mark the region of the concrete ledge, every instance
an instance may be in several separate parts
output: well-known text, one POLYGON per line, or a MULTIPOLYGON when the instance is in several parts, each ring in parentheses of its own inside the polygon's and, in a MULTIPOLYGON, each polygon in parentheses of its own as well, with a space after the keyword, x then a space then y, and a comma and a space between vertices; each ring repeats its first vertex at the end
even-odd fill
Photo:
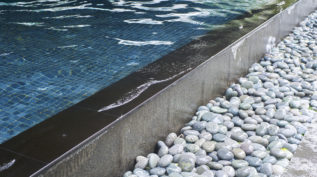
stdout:
POLYGON ((244 36, 234 43, 212 57, 143 103, 136 109, 121 117, 116 121, 103 129, 81 144, 79 148, 72 150, 34 174, 32 176, 82 177, 121 176, 127 170, 132 168, 134 164, 134 160, 137 155, 145 155, 150 152, 154 151, 157 140, 165 138, 168 133, 178 131, 191 117, 199 105, 206 103, 210 99, 223 94, 225 89, 240 76, 245 74, 247 70, 251 65, 259 60, 273 42, 277 42, 291 31, 291 29, 307 16, 311 12, 317 8, 317 0, 300 0, 290 7, 271 18, 251 32, 244 36))

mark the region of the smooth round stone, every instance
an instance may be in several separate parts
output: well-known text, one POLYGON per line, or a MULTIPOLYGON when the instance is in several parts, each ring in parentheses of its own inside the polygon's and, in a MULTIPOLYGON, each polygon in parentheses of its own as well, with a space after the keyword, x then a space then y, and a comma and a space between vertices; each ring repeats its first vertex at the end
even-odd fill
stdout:
POLYGON ((148 160, 149 162, 148 158, 147 158, 143 156, 137 156, 136 159, 136 163, 135 168, 137 168, 144 169, 148 164, 148 160))
POLYGON ((232 121, 234 124, 234 125, 238 126, 242 126, 244 122, 243 120, 238 117, 234 117, 233 116, 232 121))
POLYGON ((246 157, 246 153, 240 148, 233 148, 232 151, 234 155, 235 158, 238 159, 244 159, 246 157))
POLYGON ((227 137, 226 136, 226 135, 218 133, 213 136, 213 140, 217 141, 218 142, 224 142, 227 137))
POLYGON ((211 169, 209 167, 205 165, 202 165, 196 168, 196 172, 197 174, 201 174, 205 172, 205 171, 209 171, 211 169))
POLYGON ((290 102, 289 105, 291 108, 299 108, 301 106, 301 102, 296 100, 294 100, 290 102))
POLYGON ((289 150, 290 152, 294 153, 296 151, 297 147, 297 146, 298 145, 294 144, 285 143, 283 146, 283 148, 285 148, 289 150))
POLYGON ((208 170, 210 171, 206 171, 200 175, 204 176, 202 177, 214 177, 214 175, 213 171, 208 170))
POLYGON ((281 149, 285 143, 285 141, 283 140, 277 139, 279 140, 273 141, 268 145, 268 149, 276 148, 281 149))
POLYGON ((257 120, 253 119, 254 118, 246 117, 248 118, 244 119, 244 123, 247 124, 257 124, 257 120))
POLYGON ((285 158, 287 156, 286 152, 279 148, 272 148, 270 151, 270 153, 271 155, 276 157, 277 158, 285 158))
POLYGON ((275 112, 274 117, 275 118, 280 120, 284 119, 284 118, 286 115, 286 110, 284 109, 279 109, 275 112))
POLYGON ((236 107, 230 107, 228 110, 228 112, 232 114, 233 116, 237 116, 239 113, 239 109, 236 107))
POLYGON ((250 143, 242 143, 240 147, 246 154, 251 154, 254 150, 254 148, 252 144, 250 143))
POLYGON ((249 164, 250 166, 257 167, 261 165, 262 164, 262 160, 260 158, 249 156, 248 155, 245 159, 249 164))
POLYGON ((166 170, 165 168, 157 167, 150 170, 150 172, 151 175, 156 175, 160 176, 165 174, 166 170))
POLYGON ((248 80, 254 83, 255 84, 257 84, 260 80, 258 76, 250 76, 249 75, 248 80))
POLYGON ((173 156, 169 154, 162 156, 159 161, 158 164, 160 167, 167 167, 173 160, 173 156))
POLYGON ((185 138, 186 141, 190 143, 194 143, 195 142, 199 139, 198 136, 194 135, 187 135, 185 138))
POLYGON ((192 171, 195 166, 195 156, 192 154, 184 153, 186 154, 182 154, 179 158, 179 160, 178 164, 181 169, 186 172, 188 172, 192 171))
POLYGON ((215 172, 215 177, 228 177, 227 173, 223 172, 225 171, 219 170, 215 172))
POLYGON ((262 159, 266 157, 268 154, 266 151, 263 151, 257 150, 253 152, 252 153, 251 155, 258 158, 262 159))
POLYGON ((167 154, 168 154, 168 147, 165 145, 164 145, 160 147, 158 153, 159 156, 161 157, 167 154))
POLYGON ((243 160, 233 160, 232 162, 232 166, 236 169, 237 169, 248 166, 249 164, 247 161, 243 160))
POLYGON ((194 143, 200 147, 202 146, 204 142, 205 142, 207 141, 203 138, 202 138, 198 140, 194 143))
POLYGON ((253 82, 249 81, 246 81, 242 83, 241 86, 247 89, 252 88, 253 88, 253 82))
POLYGON ((279 165, 272 165, 272 170, 274 175, 282 175, 284 173, 285 169, 285 168, 279 165))
POLYGON ((257 126, 253 124, 244 124, 240 127, 244 130, 247 131, 251 131, 256 130, 256 128, 257 126))
POLYGON ((223 125, 227 127, 229 129, 233 128, 234 127, 234 123, 231 121, 224 121, 223 125))
POLYGON ((218 163, 222 164, 224 166, 231 166, 231 161, 225 160, 219 160, 218 163))
POLYGON ((195 122, 192 126, 193 130, 199 131, 203 131, 201 130, 205 129, 206 125, 206 122, 202 121, 204 122, 199 121, 197 122, 195 122))
MULTIPOLYGON (((199 134, 199 131, 193 130, 186 130, 182 133, 186 136, 190 135, 194 135, 199 136, 200 132, 199 134)), ((177 138, 176 137, 176 139, 177 139, 177 138)))
POLYGON ((194 144, 188 144, 185 146, 185 150, 188 152, 196 153, 200 148, 198 145, 194 144))
POLYGON ((240 116, 243 120, 244 119, 248 117, 248 113, 246 111, 240 110, 239 111, 239 118, 240 116))
POLYGON ((172 146, 169 150, 169 154, 174 155, 182 153, 184 149, 184 146, 180 144, 176 144, 172 146))
POLYGON ((296 145, 300 144, 300 140, 299 139, 291 138, 293 137, 287 139, 288 141, 288 143, 293 144, 298 144, 296 145))
POLYGON ((171 175, 170 173, 168 177, 183 177, 181 174, 177 173, 171 173, 171 175))
POLYGON ((169 136, 166 137, 165 143, 167 146, 171 146, 174 142, 177 137, 177 134, 175 133, 171 133, 167 135, 169 136))
POLYGON ((279 121, 278 120, 277 125, 280 127, 284 127, 289 124, 287 121, 283 120, 279 121))
POLYGON ((264 136, 268 131, 268 125, 263 124, 262 126, 262 124, 260 125, 256 128, 256 134, 260 136, 264 136))
POLYGON ((209 109, 212 111, 212 112, 222 114, 227 112, 227 109, 222 108, 217 106, 214 106, 209 109))
POLYGON ((184 146, 185 144, 186 146, 186 142, 185 139, 178 137, 177 137, 174 142, 174 144, 179 144, 184 146))
POLYGON ((207 112, 202 115, 202 120, 209 122, 211 122, 215 120, 213 119, 218 119, 219 115, 211 112, 207 112))
POLYGON ((223 165, 217 162, 211 162, 207 163, 207 166, 211 168, 211 169, 218 170, 222 169, 223 167, 223 165))
POLYGON ((197 156, 196 159, 196 164, 199 165, 205 165, 209 162, 212 161, 212 157, 208 156, 197 156))
POLYGON ((273 109, 267 109, 266 114, 266 116, 270 117, 268 118, 273 118, 273 117, 275 114, 275 110, 273 109))
POLYGON ((148 158, 148 163, 150 168, 152 168, 156 167, 160 159, 160 158, 157 154, 153 153, 151 153, 147 156, 148 158))
POLYGON ((224 134, 226 134, 228 130, 226 126, 222 125, 220 125, 219 128, 219 133, 224 134))
POLYGON ((272 136, 277 135, 279 132, 279 127, 275 125, 272 125, 268 127, 268 134, 272 136))
POLYGON ((261 145, 267 146, 269 142, 268 141, 268 140, 259 136, 253 136, 249 137, 249 139, 250 140, 254 143, 263 144, 261 145))
POLYGON ((236 171, 236 177, 248 177, 250 175, 252 168, 248 166, 240 168, 237 170, 236 171))
POLYGON ((235 175, 235 171, 233 167, 229 166, 224 166, 222 170, 229 176, 227 177, 234 177, 235 175))
POLYGON ((256 143, 252 143, 252 145, 254 149, 254 151, 260 150, 261 151, 266 151, 266 147, 260 144, 256 143))
POLYGON ((210 141, 212 138, 212 134, 208 133, 210 132, 203 131, 202 132, 199 136, 199 138, 204 139, 208 141, 210 141))
POLYGON ((149 176, 149 172, 148 172, 144 170, 139 168, 135 168, 133 171, 133 173, 139 177, 148 177, 149 176))
POLYGON ((288 129, 282 128, 284 129, 280 129, 279 132, 285 136, 287 138, 294 136, 296 133, 297 132, 293 129, 288 129))
POLYGON ((218 157, 223 160, 232 160, 234 156, 232 152, 229 150, 225 148, 222 148, 218 150, 217 153, 218 157))
POLYGON ((232 134, 231 133, 231 137, 234 141, 235 140, 239 142, 242 142, 249 137, 248 136, 246 133, 245 133, 241 131, 237 131, 239 132, 236 132, 232 134))
POLYGON ((218 133, 219 129, 219 125, 216 123, 212 122, 208 122, 206 125, 206 130, 212 134, 218 133))
POLYGON ((258 108, 256 108, 255 113, 258 115, 262 115, 266 114, 266 110, 264 108, 260 107, 258 108))
POLYGON ((251 104, 247 103, 241 103, 239 106, 240 109, 247 110, 251 108, 251 104))
POLYGON ((278 161, 277 160, 274 156, 269 156, 265 157, 262 161, 263 163, 267 163, 274 164, 278 161))
POLYGON ((128 171, 124 173, 123 177, 128 177, 134 174, 130 171, 128 171))
POLYGON ((214 151, 216 143, 217 142, 207 141, 204 143, 203 143, 202 147, 206 152, 210 152, 214 151))
POLYGON ((282 160, 278 160, 275 164, 275 165, 279 165, 285 168, 289 165, 289 160, 287 159, 280 159, 282 160))
POLYGON ((181 172, 181 168, 176 164, 175 163, 171 163, 166 169, 166 170, 168 174, 175 173, 180 173, 181 172))

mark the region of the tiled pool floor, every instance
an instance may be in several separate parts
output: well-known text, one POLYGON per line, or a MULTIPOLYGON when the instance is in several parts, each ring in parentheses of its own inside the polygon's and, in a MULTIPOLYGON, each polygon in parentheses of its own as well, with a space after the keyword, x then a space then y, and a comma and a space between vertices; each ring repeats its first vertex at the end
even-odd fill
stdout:
POLYGON ((111 0, 102 2, 73 0, 12 1, 7 0, 0 2, 0 135, 0 143, 5 141, 40 122, 65 109, 77 103, 91 95, 176 49, 211 30, 215 27, 246 13, 253 9, 259 8, 267 4, 270 0, 261 1, 257 0, 205 0, 197 1, 191 0, 169 1, 164 0, 142 1, 117 1, 111 0))

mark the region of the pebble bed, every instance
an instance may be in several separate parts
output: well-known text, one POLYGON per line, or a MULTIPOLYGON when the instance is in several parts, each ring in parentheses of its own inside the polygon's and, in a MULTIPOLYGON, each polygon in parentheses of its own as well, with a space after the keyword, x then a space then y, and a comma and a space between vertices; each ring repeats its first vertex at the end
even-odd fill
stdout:
POLYGON ((158 141, 158 152, 149 154, 145 157, 141 156, 136 157, 135 170, 124 173, 123 177, 185 177, 256 177, 281 176, 286 169, 305 133, 309 124, 316 115, 317 103, 317 11, 309 16, 282 41, 262 58, 259 63, 252 64, 246 77, 239 78, 239 83, 233 84, 225 91, 225 96, 216 98, 204 106, 200 106, 190 122, 181 129, 181 134, 171 133, 167 136, 165 141, 158 141))

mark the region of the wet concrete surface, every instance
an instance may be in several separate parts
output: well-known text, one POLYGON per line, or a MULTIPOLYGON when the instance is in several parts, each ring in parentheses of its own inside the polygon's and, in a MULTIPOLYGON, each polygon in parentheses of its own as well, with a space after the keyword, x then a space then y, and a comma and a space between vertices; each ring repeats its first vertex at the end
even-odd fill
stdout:
POLYGON ((317 114, 315 114, 315 118, 312 122, 311 124, 307 124, 308 130, 305 135, 304 138, 301 143, 297 149, 295 154, 291 161, 289 166, 288 166, 286 171, 283 175, 283 177, 317 177, 317 118, 317 114))

